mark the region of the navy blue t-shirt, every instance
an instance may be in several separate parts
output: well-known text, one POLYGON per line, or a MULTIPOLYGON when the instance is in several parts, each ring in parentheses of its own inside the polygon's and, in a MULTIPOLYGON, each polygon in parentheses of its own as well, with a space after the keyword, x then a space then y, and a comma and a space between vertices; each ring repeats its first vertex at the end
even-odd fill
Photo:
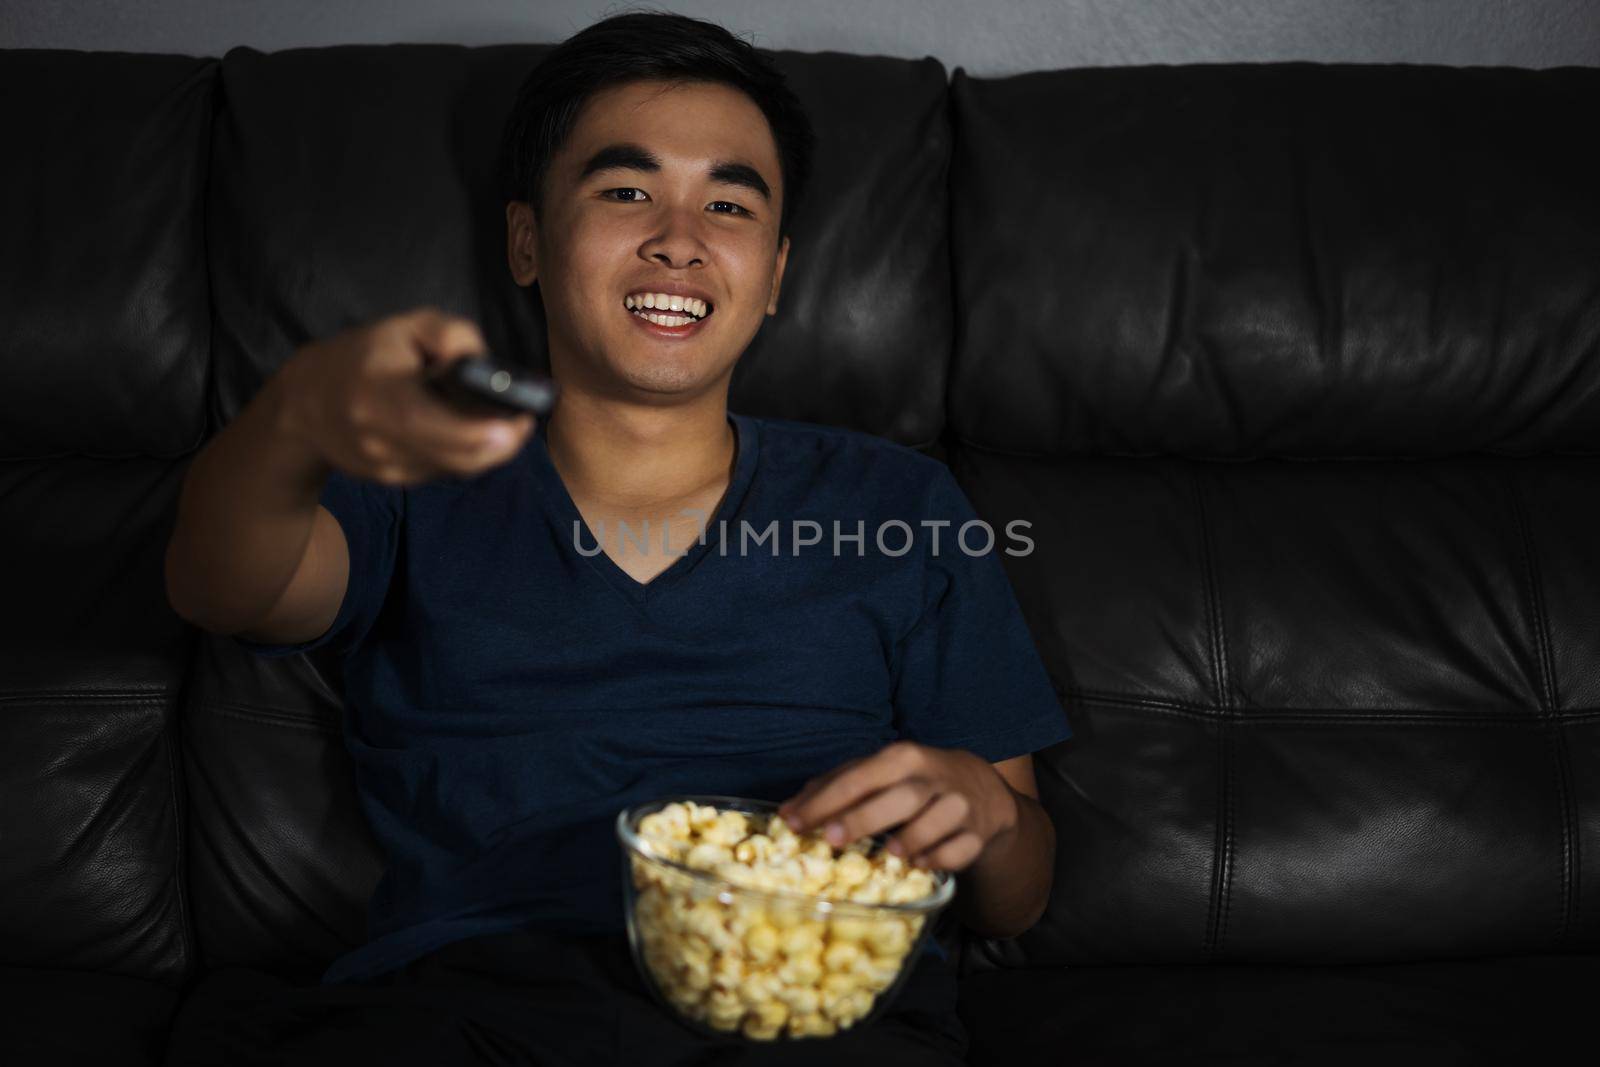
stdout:
POLYGON ((1066 740, 1071 732, 996 554, 1013 543, 997 525, 992 550, 985 543, 971 506, 944 465, 905 447, 855 431, 729 413, 738 437, 734 475, 702 538, 649 583, 638 583, 601 551, 550 460, 542 427, 514 459, 475 478, 447 478, 404 490, 333 473, 320 496, 350 545, 350 581, 336 619, 322 637, 292 646, 236 641, 262 655, 286 655, 328 644, 345 664, 346 738, 361 802, 387 865, 369 907, 369 942, 331 965, 324 983, 372 978, 459 939, 530 925, 576 934, 623 931, 622 858, 612 825, 619 809, 669 794, 731 795, 782 801, 810 779, 900 738, 972 752, 994 763, 1066 740))

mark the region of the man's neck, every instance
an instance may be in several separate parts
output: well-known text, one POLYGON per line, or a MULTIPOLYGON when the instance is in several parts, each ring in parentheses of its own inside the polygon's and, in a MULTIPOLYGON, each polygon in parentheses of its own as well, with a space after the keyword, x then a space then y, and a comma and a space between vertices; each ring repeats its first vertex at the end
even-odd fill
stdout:
POLYGON ((719 395, 684 405, 656 407, 617 404, 574 393, 563 397, 561 405, 547 420, 546 432, 550 457, 572 497, 594 501, 608 508, 646 513, 715 487, 726 487, 736 452, 736 437, 727 420, 725 397, 719 395))

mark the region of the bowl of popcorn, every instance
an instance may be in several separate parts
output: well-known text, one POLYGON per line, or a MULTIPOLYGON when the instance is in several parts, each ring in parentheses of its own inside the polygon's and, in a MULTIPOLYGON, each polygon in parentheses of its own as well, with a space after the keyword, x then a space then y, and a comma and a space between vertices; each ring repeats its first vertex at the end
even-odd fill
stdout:
POLYGON ((885 834, 834 847, 817 832, 796 835, 777 813, 778 804, 730 797, 696 796, 664 799, 621 811, 615 824, 623 849, 627 928, 633 956, 647 987, 663 1004, 701 1033, 766 1041, 828 1037, 871 1022, 894 1000, 914 965, 937 915, 954 898, 955 880, 952 874, 915 868, 884 849, 885 834))

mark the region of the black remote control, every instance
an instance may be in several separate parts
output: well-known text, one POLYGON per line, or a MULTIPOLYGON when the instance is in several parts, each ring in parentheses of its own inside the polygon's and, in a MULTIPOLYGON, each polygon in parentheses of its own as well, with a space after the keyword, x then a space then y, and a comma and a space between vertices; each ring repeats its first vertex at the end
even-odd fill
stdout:
POLYGON ((439 395, 467 413, 504 415, 530 412, 539 417, 547 416, 555 405, 559 390, 557 383, 549 378, 521 373, 496 363, 487 357, 469 357, 453 360, 427 372, 426 383, 439 395))

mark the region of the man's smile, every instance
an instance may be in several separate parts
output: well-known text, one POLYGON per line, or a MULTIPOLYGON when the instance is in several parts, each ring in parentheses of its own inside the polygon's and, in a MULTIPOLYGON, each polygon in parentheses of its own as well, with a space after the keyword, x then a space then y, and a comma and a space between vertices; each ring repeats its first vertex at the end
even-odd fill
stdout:
POLYGON ((660 290, 640 289, 624 297, 624 306, 641 327, 658 336, 684 337, 696 332, 699 326, 714 310, 712 303, 700 292, 678 285, 670 285, 660 290))

